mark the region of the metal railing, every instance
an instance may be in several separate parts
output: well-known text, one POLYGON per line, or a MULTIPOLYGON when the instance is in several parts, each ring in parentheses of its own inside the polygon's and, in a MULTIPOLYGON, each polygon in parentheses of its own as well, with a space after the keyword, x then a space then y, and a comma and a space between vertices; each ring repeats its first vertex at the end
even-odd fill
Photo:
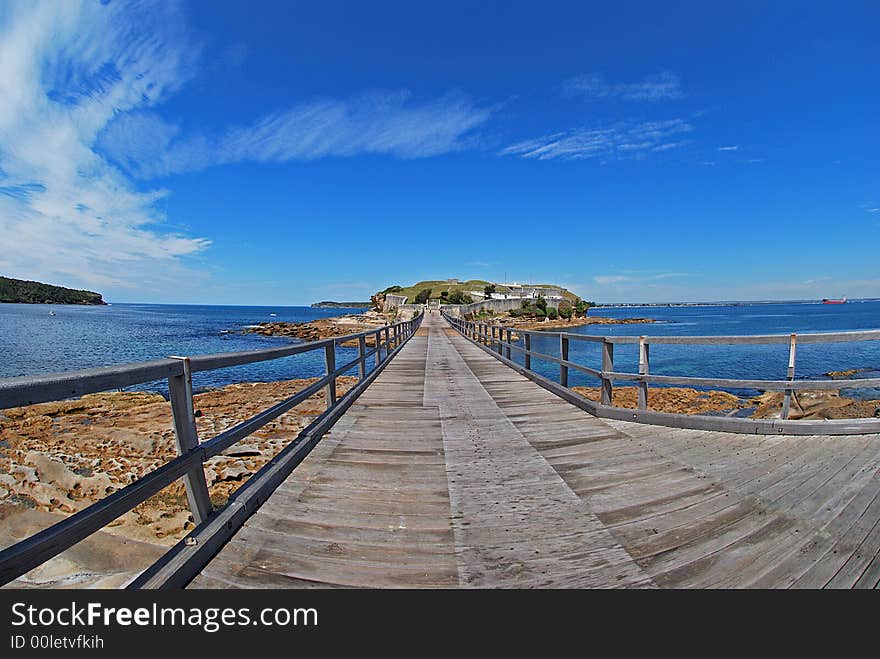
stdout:
MULTIPOLYGON (((327 408, 289 446, 288 472, 294 468, 420 326, 423 314, 411 320, 358 333, 278 348, 187 357, 171 357, 154 361, 46 375, 0 379, 0 409, 53 401, 167 379, 178 457, 88 507, 0 552, 0 585, 10 582, 89 536, 182 477, 197 530, 219 514, 213 510, 204 472, 204 463, 324 389, 327 408), (325 374, 315 382, 271 407, 205 441, 200 441, 195 424, 192 382, 193 373, 277 359, 319 350, 324 350, 325 374), (336 366, 336 345, 357 340, 357 357, 341 366, 336 366), (337 394, 337 379, 357 366, 359 382, 341 398, 337 394), (373 336, 375 346, 367 351, 366 338, 373 336), (368 373, 367 360, 374 357, 375 365, 368 373)), ((234 529, 231 517, 224 525, 224 533, 231 536, 248 515, 236 514, 234 529)), ((249 515, 264 496, 264 492, 250 503, 249 515)), ((262 469, 278 467, 280 461, 277 457, 262 469)))
POLYGON ((765 434, 863 434, 880 432, 880 418, 817 420, 792 420, 788 418, 793 394, 798 391, 880 387, 880 378, 837 380, 794 380, 798 344, 807 344, 866 341, 880 341, 880 331, 774 335, 721 336, 596 336, 518 328, 470 321, 444 314, 444 318, 463 336, 480 346, 511 367, 600 417, 677 427, 765 434), (650 348, 651 344, 706 345, 780 344, 789 346, 786 380, 717 378, 660 375, 650 374, 650 348), (781 419, 755 419, 657 412, 648 409, 649 384, 676 385, 710 388, 747 389, 783 392, 781 419), (600 398, 598 404, 568 389, 569 370, 575 370, 596 378, 600 384, 600 398), (593 368, 568 360, 571 341, 599 344, 601 348, 601 368, 593 368), (615 371, 614 347, 619 344, 638 344, 638 373, 615 371), (637 409, 614 407, 612 400, 614 382, 634 382, 638 388, 637 409), (533 357, 560 365, 558 383, 533 372, 531 362, 533 357), (531 350, 533 336, 546 338, 558 337, 559 357, 531 350), (524 368, 511 359, 512 351, 523 354, 524 368), (515 342, 512 338, 514 333, 519 337, 515 342))

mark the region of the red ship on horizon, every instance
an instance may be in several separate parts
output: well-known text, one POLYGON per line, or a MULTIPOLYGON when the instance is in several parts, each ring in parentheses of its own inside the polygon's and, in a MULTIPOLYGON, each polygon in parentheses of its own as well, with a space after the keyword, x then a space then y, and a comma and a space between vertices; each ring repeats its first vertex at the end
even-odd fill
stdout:
POLYGON ((824 304, 842 304, 846 303, 846 297, 842 297, 841 299, 823 299, 822 302, 824 304))

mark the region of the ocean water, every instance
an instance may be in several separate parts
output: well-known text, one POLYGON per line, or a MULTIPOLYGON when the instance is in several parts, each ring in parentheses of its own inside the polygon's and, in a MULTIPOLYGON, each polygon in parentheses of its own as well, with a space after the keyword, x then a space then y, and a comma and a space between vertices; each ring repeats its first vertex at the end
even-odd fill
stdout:
MULTIPOLYGON (((618 318, 644 317, 660 321, 652 324, 596 325, 573 328, 570 332, 587 335, 638 336, 678 336, 778 334, 837 332, 880 329, 880 301, 851 301, 842 305, 824 305, 820 303, 791 303, 718 306, 595 308, 590 310, 590 315, 618 318)), ((687 345, 652 345, 650 355, 651 374, 748 379, 785 379, 788 362, 788 345, 735 345, 723 346, 687 345)), ((880 377, 880 341, 818 344, 802 344, 798 346, 795 379, 825 379, 826 372, 858 368, 869 369, 856 377, 880 377)), ((601 368, 601 350, 598 344, 570 341, 569 359, 593 368, 601 368)), ((638 345, 616 345, 615 350, 615 370, 633 372, 638 371, 638 345)), ((532 338, 532 349, 559 357, 558 338, 532 338)), ((533 360, 532 367, 547 377, 558 378, 558 366, 549 362, 533 360)), ((572 385, 595 386, 599 381, 585 374, 570 370, 569 381, 572 385)), ((860 397, 880 397, 880 391, 873 389, 847 392, 860 397)), ((755 395, 753 390, 731 390, 742 395, 755 395)))
MULTIPOLYGON (((49 373, 156 359, 172 355, 187 356, 278 347, 295 343, 295 339, 240 333, 246 326, 269 321, 301 322, 362 311, 355 309, 331 308, 126 304, 99 306, 0 304, 0 378, 49 373)), ((314 351, 287 358, 194 374, 194 386, 197 390, 245 381, 270 381, 318 376, 324 373, 324 351, 314 351)), ((355 358, 357 352, 355 348, 337 347, 337 365, 355 358)), ((160 391, 167 389, 166 383, 158 382, 132 388, 160 391)))
MULTIPOLYGON (((155 359, 170 355, 192 355, 258 349, 290 344, 294 339, 239 333, 245 326, 272 320, 295 322, 358 312, 352 309, 315 309, 307 307, 270 307, 116 304, 104 307, 0 304, 0 377, 48 373, 155 359)), ((880 329, 880 301, 852 301, 842 305, 802 304, 769 304, 687 307, 591 308, 590 315, 613 317, 648 317, 660 321, 652 324, 583 326, 571 329, 574 333, 598 335, 729 335, 831 332, 880 329)), ((789 351, 785 345, 755 346, 690 346, 654 345, 651 349, 651 372, 657 374, 733 378, 784 379, 789 351)), ((799 345, 796 372, 797 379, 822 378, 827 371, 855 368, 872 369, 859 377, 880 377, 880 341, 799 345)), ((243 381, 267 381, 317 376, 323 373, 323 353, 317 351, 284 359, 195 374, 193 383, 198 390, 243 381)), ((597 368, 602 364, 598 345, 588 343, 570 342, 570 359, 597 368)), ((637 371, 637 346, 616 346, 615 370, 637 371)), ((531 344, 535 350, 559 356, 558 339, 536 337, 531 344)), ((558 377, 558 365, 533 359, 532 367, 548 377, 558 377)), ((586 374, 570 371, 570 384, 592 386, 598 382, 586 374)), ((337 348, 337 364, 354 358, 356 350, 352 348, 337 348)), ((160 382, 139 387, 161 391, 165 385, 160 382)), ((858 392, 861 396, 880 397, 876 389, 858 392)), ((736 393, 754 394, 746 389, 736 393)))

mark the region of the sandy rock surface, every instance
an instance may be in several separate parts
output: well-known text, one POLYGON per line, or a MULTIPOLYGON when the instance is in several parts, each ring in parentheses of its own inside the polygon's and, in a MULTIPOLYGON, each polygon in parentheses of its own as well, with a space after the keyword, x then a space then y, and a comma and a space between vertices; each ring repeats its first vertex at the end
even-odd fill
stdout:
MULTIPOLYGON (((0 410, 0 504, 36 511, 66 515, 77 512, 134 481, 177 456, 170 405, 161 395, 136 392, 91 394, 75 400, 0 410)), ((326 408, 322 391, 204 465, 213 504, 223 505, 230 494, 277 453, 326 408)), ((306 379, 267 383, 238 383, 194 396, 199 437, 204 441, 289 397, 317 380, 306 379)), ((134 540, 169 546, 193 528, 183 484, 178 481, 110 524, 104 531, 134 540)), ((356 378, 341 377, 337 388, 341 395, 357 382, 356 378)))

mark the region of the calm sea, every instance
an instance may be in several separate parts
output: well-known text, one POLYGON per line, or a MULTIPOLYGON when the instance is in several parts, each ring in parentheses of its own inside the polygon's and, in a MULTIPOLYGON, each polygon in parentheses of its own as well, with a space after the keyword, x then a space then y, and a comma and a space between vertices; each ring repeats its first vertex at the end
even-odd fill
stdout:
MULTIPOLYGON (((246 326, 268 321, 300 322, 358 312, 363 310, 298 307, 270 307, 183 305, 115 304, 105 306, 0 304, 0 377, 7 377, 55 372, 156 359, 171 355, 192 355, 261 349, 288 345, 296 340, 241 333, 246 326)), ((324 373, 323 351, 316 351, 292 357, 208 372, 194 374, 194 385, 198 390, 243 381, 268 381, 319 376, 324 373)), ((337 348, 337 363, 352 360, 357 353, 354 348, 337 348)), ((161 383, 153 383, 138 388, 161 391, 166 387, 161 383)))
MULTIPOLYGON (((0 304, 0 378, 157 359, 169 355, 191 355, 257 349, 289 344, 292 340, 239 333, 245 326, 272 320, 298 322, 358 311, 346 309, 314 309, 307 307, 265 307, 119 304, 101 307, 0 304)), ((591 315, 614 317, 649 317, 661 321, 650 325, 595 325, 573 329, 577 333, 620 335, 731 335, 853 331, 880 329, 880 301, 852 301, 842 305, 802 304, 765 304, 726 306, 617 308, 594 308, 591 315)), ((654 345, 651 352, 651 371, 656 374, 735 378, 783 379, 787 364, 787 346, 688 346, 654 345)), ((828 371, 858 368, 880 371, 880 341, 799 345, 796 375, 799 379, 821 377, 828 371)), ((317 376, 323 372, 323 355, 315 353, 195 375, 197 389, 242 381, 266 381, 317 376)), ((570 359, 595 367, 600 365, 599 347, 594 344, 571 342, 570 359)), ((616 346, 615 369, 637 370, 637 346, 616 346)), ((558 340, 534 339, 533 348, 558 356, 558 340)), ((551 378, 558 374, 558 366, 533 360, 533 367, 551 378)), ((596 381, 583 374, 571 372, 570 384, 594 386, 596 381)), ((355 349, 339 348, 337 363, 354 358, 355 349)), ((880 377, 875 371, 860 377, 880 377)), ((161 390, 161 383, 145 387, 161 390)), ((879 396, 877 390, 861 394, 879 396)))
MULTIPOLYGON (((620 318, 645 317, 660 321, 652 324, 604 325, 584 326, 572 329, 573 333, 592 335, 661 336, 680 335, 684 336, 814 333, 880 329, 880 301, 851 301, 842 305, 825 305, 818 303, 732 305, 728 306, 596 308, 589 311, 591 315, 620 318)), ((651 372, 655 374, 726 378, 785 379, 788 361, 788 345, 691 346, 653 345, 651 349, 651 372)), ((880 377, 880 341, 798 345, 796 375, 797 379, 823 379, 826 372, 856 368, 871 369, 857 377, 880 377)), ((601 368, 600 346, 595 343, 570 342, 569 359, 596 368, 601 368)), ((617 345, 615 349, 615 370, 637 372, 638 345, 617 345)), ((559 357, 558 339, 533 339, 533 349, 559 357)), ((571 371, 569 379, 571 385, 595 386, 597 381, 585 374, 571 371)), ((558 366, 544 361, 532 366, 548 377, 558 378, 558 366)), ((859 396, 880 397, 880 391, 847 392, 859 396)), ((737 393, 752 395, 753 391, 743 390, 737 393)))

